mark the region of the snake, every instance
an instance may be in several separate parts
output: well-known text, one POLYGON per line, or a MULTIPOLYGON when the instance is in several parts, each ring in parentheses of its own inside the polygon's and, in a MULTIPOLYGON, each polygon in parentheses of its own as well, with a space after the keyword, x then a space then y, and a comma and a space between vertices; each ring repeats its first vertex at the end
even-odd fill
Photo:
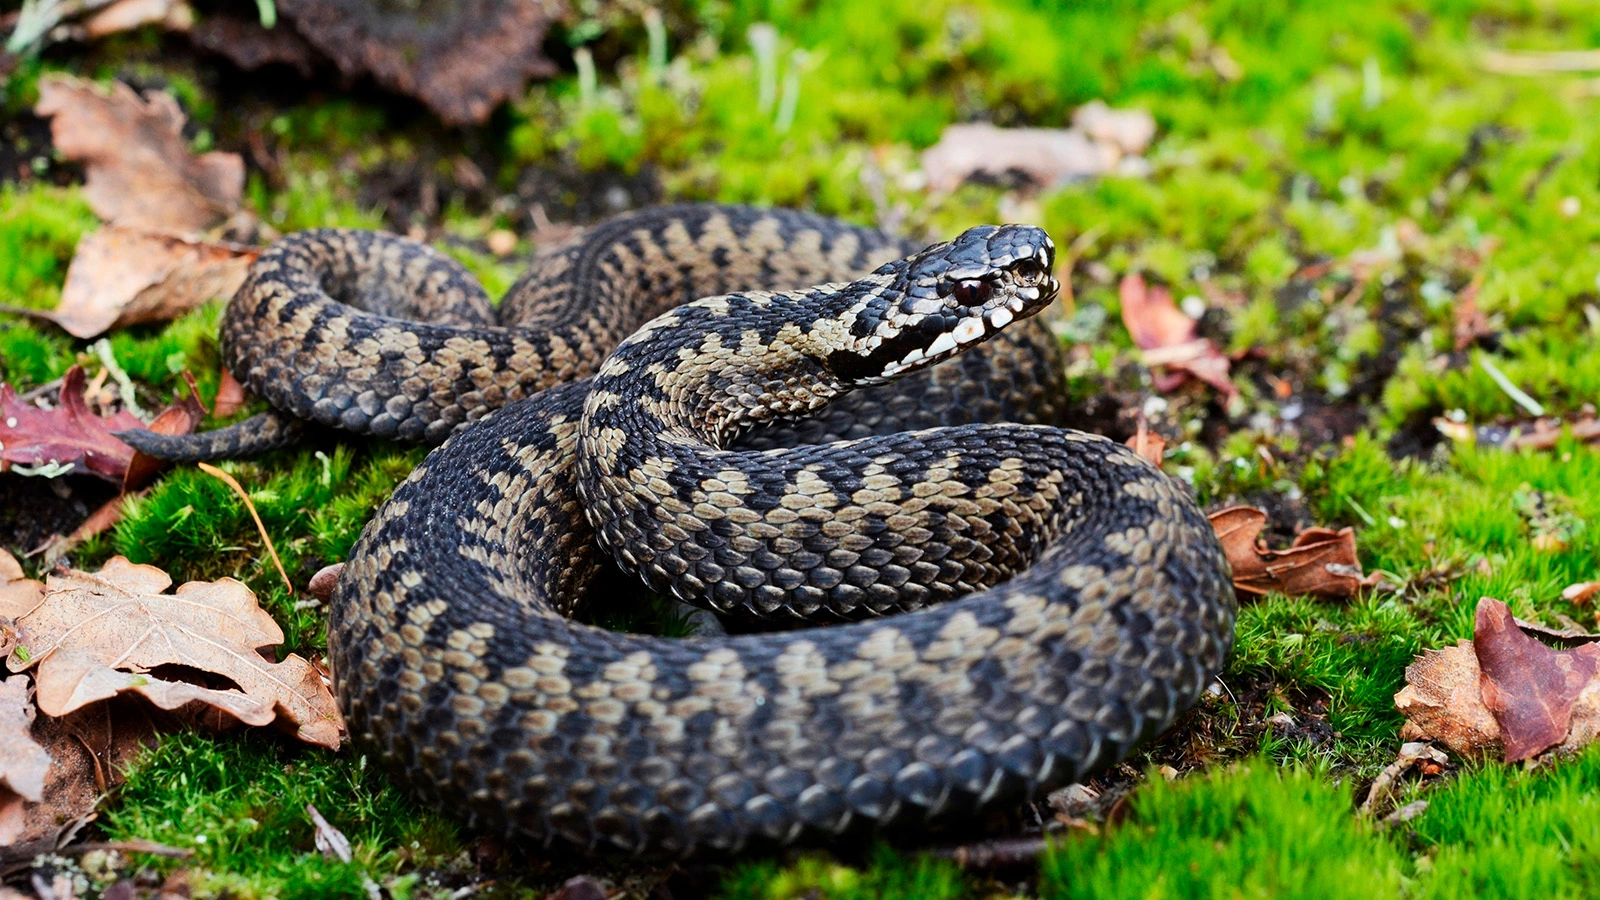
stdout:
POLYGON ((370 232, 323 230, 291 234, 263 253, 224 316, 225 360, 274 411, 208 435, 147 440, 144 449, 187 456, 260 450, 297 439, 301 419, 366 434, 439 443, 366 524, 329 601, 328 646, 336 693, 351 739, 419 799, 482 829, 549 847, 644 856, 711 856, 923 829, 1023 800, 1106 770, 1190 708, 1221 668, 1232 646, 1236 603, 1220 543, 1185 486, 1121 443, 1055 425, 1053 339, 1035 317, 1058 295, 1053 242, 1032 225, 980 226, 926 248, 827 218, 791 211, 693 204, 648 210, 599 224, 577 243, 540 254, 496 309, 459 265, 425 245, 370 232), (737 617, 792 623, 786 630, 674 638, 607 631, 573 619, 578 604, 618 604, 618 596, 589 596, 608 561, 662 594, 737 617))

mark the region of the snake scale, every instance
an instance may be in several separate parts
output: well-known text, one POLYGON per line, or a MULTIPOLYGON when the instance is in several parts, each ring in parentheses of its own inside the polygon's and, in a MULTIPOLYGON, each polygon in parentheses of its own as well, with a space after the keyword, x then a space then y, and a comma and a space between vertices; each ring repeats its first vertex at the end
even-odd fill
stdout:
POLYGON ((1183 488, 1119 443, 1048 424, 1059 414, 1054 340, 1031 317, 1054 299, 1053 245, 1038 228, 988 225, 919 251, 878 233, 799 213, 710 205, 654 209, 600 224, 578 243, 541 254, 496 311, 460 266, 422 245, 366 232, 314 231, 290 236, 264 253, 225 315, 225 358, 239 379, 281 411, 191 438, 141 438, 147 451, 187 458, 258 450, 294 439, 298 418, 375 435, 443 442, 376 513, 346 564, 330 607, 329 645, 338 695, 353 738, 422 797, 482 828, 579 848, 681 856, 808 841, 956 818, 1085 777, 1117 761, 1195 701, 1230 651, 1235 610, 1227 565, 1212 530, 1183 488), (776 633, 673 639, 607 632, 568 619, 605 555, 659 592, 735 615, 850 620, 776 633))

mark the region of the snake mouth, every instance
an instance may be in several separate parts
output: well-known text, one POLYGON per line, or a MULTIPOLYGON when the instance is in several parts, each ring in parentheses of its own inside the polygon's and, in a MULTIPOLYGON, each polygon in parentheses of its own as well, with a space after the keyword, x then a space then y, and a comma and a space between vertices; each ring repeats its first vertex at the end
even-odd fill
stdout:
POLYGON ((889 296, 873 296, 854 311, 859 344, 829 355, 830 369, 846 381, 861 386, 881 383, 946 359, 988 339, 1012 323, 1040 312, 1053 300, 1060 286, 1051 273, 1056 248, 1042 228, 1019 225, 973 227, 949 243, 935 245, 918 254, 879 271, 895 277, 889 296))
MULTIPOLYGON (((914 328, 901 336, 905 343, 912 344, 901 356, 886 363, 881 374, 884 379, 896 377, 912 370, 937 363, 990 338, 1012 323, 1039 313, 1053 301, 1059 289, 1059 283, 1042 264, 1021 264, 1000 274, 986 276, 983 281, 993 283, 988 289, 990 296, 980 307, 966 310, 953 327, 943 328, 930 340, 920 337, 914 328)), ((894 342, 885 342, 886 348, 894 342)))

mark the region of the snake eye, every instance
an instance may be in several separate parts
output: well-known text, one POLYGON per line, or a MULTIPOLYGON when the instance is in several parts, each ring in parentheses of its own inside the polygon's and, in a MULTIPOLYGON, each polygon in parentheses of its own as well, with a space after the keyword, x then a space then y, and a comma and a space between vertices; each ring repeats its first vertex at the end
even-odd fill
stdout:
POLYGON ((970 307, 976 307, 986 305, 992 297, 994 290, 994 285, 987 281, 975 279, 967 279, 956 282, 952 293, 957 302, 963 306, 970 307))

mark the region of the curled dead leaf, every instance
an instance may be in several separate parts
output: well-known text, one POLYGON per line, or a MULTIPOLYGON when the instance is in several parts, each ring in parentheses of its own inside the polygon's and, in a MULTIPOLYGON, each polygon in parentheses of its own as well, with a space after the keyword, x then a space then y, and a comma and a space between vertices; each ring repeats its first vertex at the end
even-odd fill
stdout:
POLYGON ((1113 145, 1098 143, 1078 129, 1002 128, 986 123, 966 123, 946 126, 937 144, 923 152, 922 165, 930 189, 942 193, 952 191, 968 178, 979 174, 997 178, 1013 172, 1020 173, 1036 185, 1047 187, 1077 179, 1104 174, 1114 168, 1122 152, 1113 145))
POLYGON ((1571 650, 1556 650, 1523 633, 1514 621, 1507 605, 1486 597, 1477 607, 1473 642, 1480 669, 1480 692, 1484 703, 1500 725, 1507 763, 1526 759, 1562 742, 1568 735, 1574 704, 1600 668, 1600 645, 1586 644, 1571 650))
POLYGON ((155 91, 142 98, 126 85, 116 81, 107 89, 71 76, 51 73, 40 78, 36 114, 50 119, 54 147, 67 159, 85 164, 85 196, 97 215, 108 222, 160 231, 200 232, 224 220, 238 208, 244 183, 243 159, 236 154, 215 152, 196 156, 190 153, 182 131, 186 119, 171 95, 155 91))
POLYGON ((1161 286, 1149 286, 1140 274, 1131 274, 1123 278, 1119 286, 1122 319, 1134 342, 1143 352, 1143 362, 1156 372, 1154 382, 1156 389, 1163 393, 1175 390, 1191 377, 1215 388, 1229 398, 1239 392, 1229 377, 1231 361, 1207 339, 1197 337, 1197 323, 1175 305, 1168 290, 1161 286))
POLYGON ((1292 595, 1310 595, 1328 599, 1346 599, 1355 595, 1360 588, 1375 585, 1377 576, 1364 576, 1357 556, 1353 529, 1310 528, 1300 533, 1287 550, 1270 550, 1261 545, 1258 538, 1267 521, 1266 512, 1252 507, 1236 506, 1211 513, 1208 517, 1221 542, 1232 568, 1235 590, 1254 595, 1276 592, 1292 595))
POLYGON ((1425 652, 1406 672, 1407 686, 1394 696, 1396 708, 1407 718, 1401 737, 1435 739, 1463 755, 1482 756, 1503 751, 1506 762, 1516 762, 1553 749, 1570 752, 1595 740, 1600 730, 1600 644, 1586 643, 1567 650, 1552 648, 1526 633, 1502 602, 1484 597, 1477 606, 1473 641, 1462 641, 1453 647, 1425 652))
POLYGON ((1138 422, 1135 434, 1126 441, 1126 445, 1146 460, 1159 467, 1163 463, 1166 440, 1159 434, 1150 430, 1142 415, 1138 422))
POLYGON ((112 434, 116 431, 147 428, 165 433, 187 433, 197 426, 205 413, 191 387, 191 398, 164 411, 149 426, 124 409, 104 418, 90 411, 85 398, 85 377, 82 368, 74 365, 63 377, 56 409, 43 409, 20 400, 11 385, 0 383, 0 472, 25 466, 32 474, 52 476, 70 473, 91 474, 123 485, 126 491, 143 485, 163 463, 148 459, 137 465, 135 451, 112 434))
MULTIPOLYGON (((12 677, 0 682, 0 790, 9 790, 29 801, 38 802, 42 800, 45 779, 50 763, 49 753, 32 738, 31 729, 35 714, 30 680, 24 677, 12 677)), ((10 842, 0 833, 0 846, 10 842)))
POLYGON ((275 721, 291 727, 301 740, 332 748, 340 744, 342 726, 329 688, 313 665, 295 654, 276 664, 260 652, 282 642, 283 632, 258 605, 253 592, 235 580, 184 583, 174 594, 163 593, 173 583, 165 571, 116 557, 95 574, 70 570, 49 576, 42 604, 18 622, 22 643, 6 660, 12 672, 37 667, 38 705, 47 715, 58 716, 123 692, 137 693, 164 709, 174 709, 196 700, 251 725, 275 721), (232 685, 220 688, 152 676, 151 671, 166 666, 183 666, 220 676, 232 685))
POLYGON ((0 547, 0 618, 17 619, 36 608, 42 599, 43 585, 38 581, 26 578, 22 565, 7 551, 0 547))
POLYGON ((88 339, 111 329, 146 323, 169 321, 214 298, 231 296, 238 288, 259 251, 242 245, 197 241, 174 234, 114 224, 90 233, 80 240, 68 270, 58 306, 52 310, 14 310, 54 322, 73 336, 88 339))

